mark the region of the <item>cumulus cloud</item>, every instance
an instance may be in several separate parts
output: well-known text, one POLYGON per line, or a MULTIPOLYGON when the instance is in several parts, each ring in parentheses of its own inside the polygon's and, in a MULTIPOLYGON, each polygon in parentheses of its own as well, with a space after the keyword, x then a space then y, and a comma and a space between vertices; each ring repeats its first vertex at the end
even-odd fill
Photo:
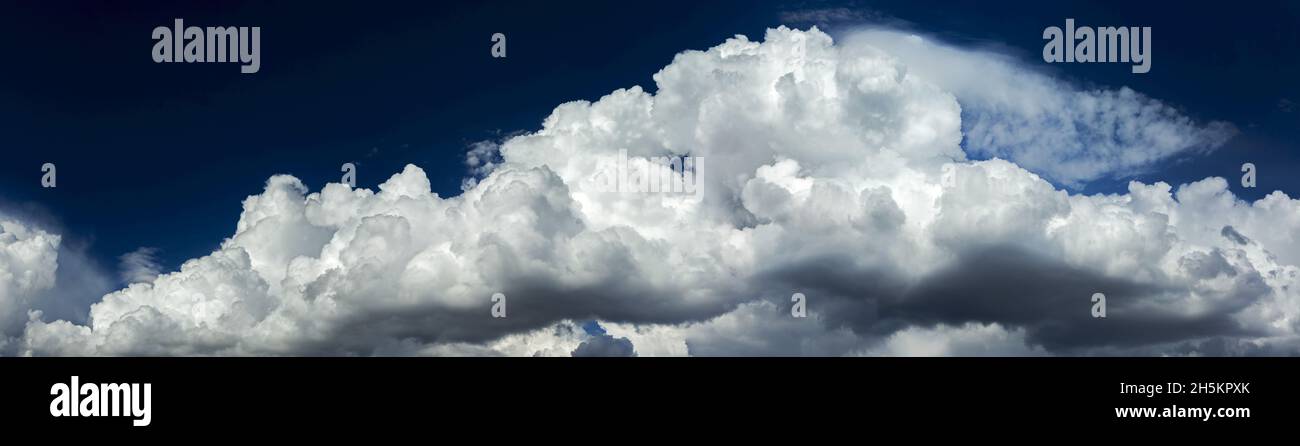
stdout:
MULTIPOLYGON (((757 43, 740 35, 706 51, 684 51, 653 77, 658 89, 622 88, 594 102, 578 101, 558 105, 537 131, 475 146, 467 158, 470 177, 462 194, 444 198, 432 192, 424 170, 410 165, 373 191, 331 183, 314 192, 293 176, 272 176, 262 193, 245 199, 236 230, 213 254, 187 261, 177 270, 111 293, 92 306, 86 323, 39 317, 26 323, 22 354, 288 354, 565 356, 585 353, 657 355, 957 355, 1273 353, 1295 351, 1300 204, 1279 191, 1253 203, 1238 200, 1219 177, 1184 185, 1130 183, 1127 194, 1081 195, 1055 187, 1048 178, 1068 183, 1145 168, 1169 157, 1216 145, 1223 136, 1133 92, 1068 92, 1047 97, 982 95, 925 66, 928 49, 893 48, 869 36, 837 45, 823 32, 779 28, 757 43), (692 159, 697 193, 635 193, 600 187, 607 178, 623 178, 615 159, 692 159), (1099 291, 1108 297, 1108 318, 1092 318, 1090 296, 1099 291), (790 314, 790 295, 807 295, 807 318, 790 314), (508 317, 491 317, 492 294, 506 295, 508 317), (1100 101, 1083 114, 1052 106, 1100 101), (1141 122, 1155 130, 1128 131, 1115 123, 1141 122), (574 321, 594 321, 604 332, 590 333, 574 321), (1008 159, 968 160, 966 150, 1008 159), (1066 113, 1045 121, 1038 112, 1066 113)), ((1024 81, 1032 93, 1066 85, 1005 63, 980 75, 995 87, 1024 81)))
POLYGON ((21 334, 23 326, 27 319, 27 312, 31 307, 37 294, 53 288, 58 265, 57 258, 61 237, 22 223, 14 219, 0 215, 0 353, 8 350, 10 338, 21 334))

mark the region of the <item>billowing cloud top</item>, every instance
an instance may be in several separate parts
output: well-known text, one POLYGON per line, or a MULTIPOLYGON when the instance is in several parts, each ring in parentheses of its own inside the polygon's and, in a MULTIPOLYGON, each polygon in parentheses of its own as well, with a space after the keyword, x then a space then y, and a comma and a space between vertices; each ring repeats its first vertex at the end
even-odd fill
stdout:
MULTIPOLYGON (((596 100, 558 105, 538 131, 474 147, 464 193, 450 198, 433 194, 423 170, 410 165, 373 191, 333 183, 314 193, 294 177, 276 176, 246 201, 235 232, 216 252, 102 297, 85 326, 32 313, 21 333, 10 332, 19 354, 207 354, 816 355, 1260 354, 1296 352, 1300 204, 1279 191, 1252 204, 1236 199, 1220 177, 1180 186, 1131 182, 1127 195, 1073 195, 1043 178, 1069 184, 1145 169, 1170 158, 1214 148, 1232 133, 1228 124, 1200 125, 1161 103, 1132 91, 1081 91, 1012 63, 893 32, 866 32, 837 45, 825 33, 778 28, 757 43, 739 36, 709 50, 683 52, 655 76, 655 94, 634 86, 596 100), (698 193, 619 193, 600 185, 620 175, 617 165, 661 157, 691 157, 698 193), (1109 297, 1107 318, 1092 318, 1090 296, 1099 292, 1109 297), (807 295, 807 318, 792 317, 790 295, 807 295), (507 318, 492 317, 494 293, 506 295, 507 318), (600 330, 583 330, 582 321, 599 321, 600 330)), ((18 245, 37 236, 0 237, 0 315, 22 314, 21 288, 45 285, 39 249, 18 245)))
POLYGON ((0 352, 5 351, 9 339, 20 334, 27 319, 26 311, 33 305, 33 298, 40 292, 52 288, 56 277, 58 249, 61 241, 60 237, 22 223, 12 218, 0 214, 0 352))

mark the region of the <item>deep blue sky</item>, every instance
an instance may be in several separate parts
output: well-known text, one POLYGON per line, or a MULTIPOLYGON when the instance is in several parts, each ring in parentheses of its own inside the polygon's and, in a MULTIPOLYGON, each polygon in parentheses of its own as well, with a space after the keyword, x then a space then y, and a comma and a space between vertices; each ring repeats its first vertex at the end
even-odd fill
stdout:
MULTIPOLYGON (((208 253, 233 232, 244 197, 258 192, 269 175, 291 172, 315 190, 338 177, 341 163, 358 163, 360 187, 374 187, 409 162, 423 166, 440 195, 456 195, 463 175, 462 156, 468 144, 518 130, 534 130, 555 105, 575 99, 594 100, 615 89, 639 84, 653 92, 652 75, 684 49, 706 49, 737 33, 760 39, 765 28, 779 25, 784 11, 843 7, 880 21, 942 37, 957 44, 1000 48, 1030 62, 1041 61, 1042 30, 1072 16, 1083 24, 1152 26, 1154 30, 1153 70, 1139 76, 1118 65, 1043 64, 1042 69, 1085 85, 1108 88, 1129 87, 1176 106, 1191 117, 1232 121, 1242 133, 1213 155, 1171 164, 1137 179, 1177 184, 1212 176, 1226 176, 1238 194, 1251 200, 1275 189, 1299 195, 1300 80, 1300 6, 1295 2, 963 2, 911 0, 905 1, 799 2, 421 2, 208 2, 199 5, 137 2, 5 2, 0 19, 0 53, 6 62, 0 84, 0 209, 37 219, 63 233, 68 243, 85 247, 108 271, 116 270, 118 256, 142 246, 158 247, 167 268, 208 253), (178 17, 195 26, 262 26, 262 68, 256 75, 241 75, 235 64, 153 64, 151 30, 178 17), (1260 166, 1259 189, 1238 188, 1239 166, 1248 160, 1260 166), (57 162, 60 182, 56 189, 39 188, 41 164, 57 162), (491 59, 489 36, 497 31, 508 35, 508 59, 491 59)), ((1122 192, 1127 180, 1090 183, 1084 192, 1122 192)))

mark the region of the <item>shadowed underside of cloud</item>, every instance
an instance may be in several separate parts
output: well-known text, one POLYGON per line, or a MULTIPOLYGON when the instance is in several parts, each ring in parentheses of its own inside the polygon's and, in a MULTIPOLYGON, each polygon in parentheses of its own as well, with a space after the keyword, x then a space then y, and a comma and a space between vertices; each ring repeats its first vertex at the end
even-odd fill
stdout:
POLYGON ((977 62, 980 55, 890 34, 861 34, 838 45, 822 32, 779 28, 758 43, 739 36, 706 51, 685 51, 654 76, 655 95, 636 87, 615 91, 595 102, 577 101, 557 106, 540 130, 473 147, 464 193, 450 198, 435 195, 422 169, 411 165, 373 191, 332 183, 314 193, 293 176, 273 176, 262 193, 246 199, 235 233, 210 255, 185 262, 180 269, 106 295, 92 307, 86 324, 27 314, 23 290, 47 285, 41 237, 29 232, 9 237, 0 270, 15 278, 0 282, 0 314, 8 318, 9 349, 28 355, 91 354, 241 355, 256 354, 435 355, 850 355, 1287 354, 1296 349, 1300 204, 1278 191, 1252 204, 1236 199, 1219 177, 1180 186, 1132 182, 1126 194, 1084 196, 1054 187, 1149 168, 1162 161, 1222 144, 1223 124, 1200 126, 1163 105, 1128 90, 1090 92, 1026 71, 1007 61, 977 62), (598 187, 620 155, 634 161, 660 157, 694 156, 699 194, 619 193, 598 187), (1092 318, 1093 293, 1108 296, 1108 317, 1092 318), (808 317, 792 316, 790 295, 806 294, 808 317), (508 317, 492 318, 493 293, 505 294, 508 317), (961 70, 977 70, 988 91, 961 80, 961 70), (936 54, 957 58, 947 73, 930 66, 936 54), (604 331, 588 333, 573 322, 595 320, 604 331))

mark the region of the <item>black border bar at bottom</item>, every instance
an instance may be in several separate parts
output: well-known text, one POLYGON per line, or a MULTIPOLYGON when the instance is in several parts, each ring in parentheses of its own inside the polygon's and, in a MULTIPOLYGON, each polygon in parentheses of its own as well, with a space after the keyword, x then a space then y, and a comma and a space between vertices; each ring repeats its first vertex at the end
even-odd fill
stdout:
POLYGON ((434 428, 503 433, 595 425, 630 426, 655 420, 660 427, 725 428, 737 420, 750 428, 828 431, 869 427, 877 433, 906 426, 1079 427, 1098 429, 1177 430, 1283 428, 1297 418, 1295 377, 1300 375, 1299 358, 0 358, 1 393, 0 424, 54 432, 154 434, 162 432, 304 432, 322 436, 338 432, 419 432, 434 428), (149 425, 135 427, 131 416, 76 416, 57 400, 75 376, 79 387, 109 384, 149 384, 149 425))

